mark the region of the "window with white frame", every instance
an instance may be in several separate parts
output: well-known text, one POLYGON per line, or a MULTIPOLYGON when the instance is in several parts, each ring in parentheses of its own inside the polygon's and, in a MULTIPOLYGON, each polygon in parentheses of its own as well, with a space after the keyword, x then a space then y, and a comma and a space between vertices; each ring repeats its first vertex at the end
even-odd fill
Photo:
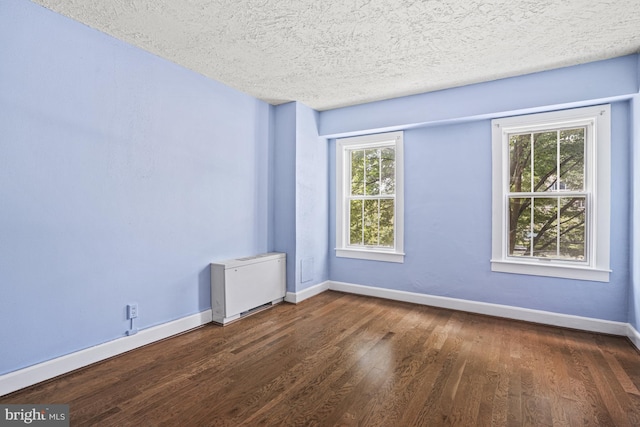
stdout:
POLYGON ((597 106, 492 120, 493 184, 492 256, 492 271, 609 282, 610 178, 610 105, 597 106))
POLYGON ((403 263, 403 131, 338 139, 336 146, 336 247, 336 256, 344 257, 403 263))

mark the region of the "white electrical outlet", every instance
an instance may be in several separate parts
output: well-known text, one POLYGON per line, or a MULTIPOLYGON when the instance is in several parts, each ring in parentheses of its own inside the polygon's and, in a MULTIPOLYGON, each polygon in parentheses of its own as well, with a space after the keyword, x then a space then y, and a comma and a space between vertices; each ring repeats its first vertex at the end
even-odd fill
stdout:
POLYGON ((129 319, 133 319, 138 317, 138 305, 136 304, 131 304, 127 305, 127 318, 129 319))

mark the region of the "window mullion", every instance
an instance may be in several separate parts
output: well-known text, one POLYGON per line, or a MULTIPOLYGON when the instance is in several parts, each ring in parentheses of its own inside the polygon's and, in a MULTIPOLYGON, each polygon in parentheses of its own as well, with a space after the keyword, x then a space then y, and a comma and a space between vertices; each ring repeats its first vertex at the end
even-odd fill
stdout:
POLYGON ((377 187, 378 187, 377 218, 377 245, 380 246, 380 217, 381 213, 380 209, 381 201, 382 171, 382 149, 379 148, 377 151, 378 159, 378 164, 379 168, 378 173, 378 183, 377 187))
POLYGON ((560 258, 560 240, 561 242, 560 235, 561 231, 560 224, 560 215, 561 197, 557 197, 557 205, 556 210, 557 208, 556 217, 557 224, 556 235, 557 233, 556 240, 556 257, 560 258))
POLYGON ((534 187, 534 175, 535 177, 534 168, 535 165, 534 160, 534 140, 533 133, 531 133, 530 136, 530 191, 532 191, 533 193, 534 187))
MULTIPOLYGON (((532 258, 534 254, 534 243, 535 239, 534 232, 534 215, 535 211, 534 209, 535 197, 532 196, 530 199, 530 243, 529 254, 532 258)), ((534 188, 535 166, 534 157, 535 153, 534 140, 534 134, 530 132, 530 191, 533 192, 535 187, 534 188)))
POLYGON ((377 244, 379 247, 380 243, 380 198, 378 198, 377 201, 377 244))
POLYGON ((533 257, 534 253, 533 254, 534 240, 535 239, 534 232, 534 214, 535 210, 534 209, 535 197, 531 197, 530 208, 530 256, 533 257))
POLYGON ((367 195, 367 172, 366 168, 367 164, 366 159, 366 150, 363 149, 363 195, 367 195))
POLYGON ((561 190, 561 186, 560 165, 560 130, 556 130, 556 191, 557 191, 561 190))
POLYGON ((343 199, 343 211, 342 215, 344 223, 343 226, 343 244, 347 246, 350 242, 350 235, 351 211, 352 189, 352 181, 353 177, 352 172, 352 150, 343 150, 343 162, 346 164, 342 167, 345 172, 342 188, 343 194, 342 201, 343 199), (346 157, 348 161, 344 160, 346 157))
POLYGON ((365 231, 365 200, 364 196, 366 196, 367 187, 366 182, 367 184, 366 158, 366 150, 363 149, 362 163, 363 171, 363 187, 362 191, 363 197, 361 205, 361 236, 360 245, 364 245, 365 231))
MULTIPOLYGON (((561 191, 561 184, 560 153, 561 146, 560 143, 560 131, 559 128, 556 132, 556 191, 561 191)), ((558 197, 556 201, 556 223, 556 257, 560 258, 560 234, 561 230, 560 225, 560 197, 558 197)))

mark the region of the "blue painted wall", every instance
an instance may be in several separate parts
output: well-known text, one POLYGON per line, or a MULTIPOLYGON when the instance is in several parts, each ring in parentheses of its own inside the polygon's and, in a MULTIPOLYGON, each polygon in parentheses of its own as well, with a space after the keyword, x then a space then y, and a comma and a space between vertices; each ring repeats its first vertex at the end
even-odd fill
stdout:
POLYGON ((632 140, 633 145, 631 158, 633 166, 632 183, 632 231, 631 261, 632 275, 629 288, 629 323, 634 327, 636 331, 640 331, 640 95, 635 95, 631 102, 632 140))
POLYGON ((295 285, 296 292, 328 280, 328 170, 327 159, 328 151, 326 139, 318 137, 318 112, 298 102, 296 106, 296 173, 295 177, 296 193, 296 265, 297 270, 295 285))
MULTIPOLYGON (((628 106, 626 102, 613 104, 613 161, 616 166, 612 186, 612 272, 610 283, 592 282, 490 272, 491 248, 491 122, 487 120, 409 130, 405 132, 405 263, 400 264, 330 257, 330 276, 331 280, 405 291, 542 310, 619 321, 627 321, 627 290, 629 278, 628 248, 629 244, 629 132, 628 106)), ((335 244, 335 222, 331 214, 331 244, 335 244)), ((332 197, 332 212, 336 209, 332 197)))
POLYGON ((297 102, 274 107, 109 37, 25 0, 0 1, 0 291, 0 374, 121 337, 127 328, 125 304, 139 303, 138 327, 146 328, 210 308, 208 265, 210 261, 274 250, 288 252, 288 291, 297 292, 327 279, 407 291, 530 308, 631 323, 640 330, 639 232, 640 162, 636 147, 640 146, 639 55, 635 55, 537 74, 318 113, 297 102), (594 104, 613 101, 612 268, 611 283, 603 283, 492 273, 489 264, 491 248, 491 117, 594 104), (405 129, 405 180, 406 258, 402 264, 335 258, 335 143, 324 138, 392 129, 405 129))
POLYGON ((287 253, 287 292, 295 292, 296 262, 296 123, 296 103, 287 103, 275 107, 274 175, 274 251, 287 253))
POLYGON ((138 327, 146 328, 210 308, 209 263, 214 260, 249 255, 272 249, 270 176, 271 108, 267 104, 65 18, 28 1, 6 0, 0 2, 0 324, 0 374, 124 336, 129 324, 125 317, 126 303, 139 303, 138 327))
POLYGON ((575 66, 433 92, 325 111, 320 114, 320 135, 334 137, 416 127, 427 125, 461 122, 491 118, 498 116, 522 114, 548 110, 552 105, 554 109, 591 105, 599 100, 628 99, 630 94, 638 93, 638 75, 640 66, 637 54, 575 66))
MULTIPOLYGON (((633 55, 619 58, 519 77, 328 111, 320 113, 320 132, 327 137, 372 133, 392 129, 405 129, 405 264, 400 264, 338 258, 332 249, 329 260, 331 280, 391 289, 522 307, 623 322, 628 322, 630 309, 639 310, 629 303, 631 228, 631 149, 632 129, 630 99, 638 90, 638 56, 633 55), (612 164, 611 282, 603 283, 490 272, 491 242, 491 118, 548 110, 598 104, 612 101, 612 164)), ((335 139, 330 144, 330 248, 335 248, 335 139)))
POLYGON ((298 102, 292 102, 275 107, 274 202, 275 206, 274 215, 275 251, 287 252, 287 292, 295 292, 328 280, 328 207, 327 146, 326 139, 318 136, 318 121, 319 113, 298 102))

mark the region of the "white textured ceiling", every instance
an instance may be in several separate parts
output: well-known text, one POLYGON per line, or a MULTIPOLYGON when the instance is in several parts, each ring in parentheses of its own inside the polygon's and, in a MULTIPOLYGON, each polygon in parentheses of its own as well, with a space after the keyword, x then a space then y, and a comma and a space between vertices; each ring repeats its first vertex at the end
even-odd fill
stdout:
POLYGON ((296 100, 321 110, 486 81, 640 52, 640 0, 209 0, 32 0, 46 7, 150 52, 273 104, 296 100))

